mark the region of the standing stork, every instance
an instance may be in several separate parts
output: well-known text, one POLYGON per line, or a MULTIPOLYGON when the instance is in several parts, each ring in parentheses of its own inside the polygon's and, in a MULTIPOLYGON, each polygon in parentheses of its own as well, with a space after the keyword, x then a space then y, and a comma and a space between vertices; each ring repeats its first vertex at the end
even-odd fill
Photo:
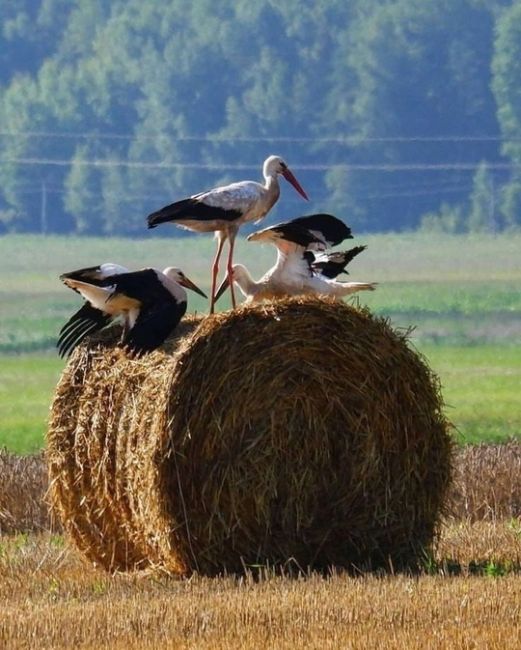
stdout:
POLYGON ((149 268, 129 273, 125 267, 113 264, 103 264, 97 267, 91 267, 63 274, 59 277, 66 285, 81 294, 85 301, 84 305, 69 319, 60 332, 57 344, 60 356, 68 354, 90 334, 100 330, 122 317, 124 321, 121 343, 134 353, 139 354, 153 350, 163 343, 179 322, 187 309, 187 295, 184 286, 207 298, 204 293, 176 267, 168 267, 161 271, 149 268))
MULTIPOLYGON (((325 249, 352 237, 350 228, 334 216, 327 214, 316 214, 286 222, 255 232, 248 237, 249 241, 269 242, 275 245, 278 253, 276 264, 258 281, 254 281, 245 266, 238 264, 233 266, 232 277, 249 303, 291 295, 314 294, 341 297, 363 290, 374 290, 377 283, 357 282, 340 282, 333 279, 342 272, 346 272, 345 267, 352 259, 365 250, 366 246, 359 246, 344 252, 326 253, 325 249)), ((216 293, 217 300, 228 286, 226 277, 216 293)))
POLYGON ((264 184, 253 181, 241 181, 209 190, 171 204, 147 216, 148 228, 153 228, 162 223, 171 222, 184 228, 200 232, 215 232, 217 239, 217 249, 212 268, 212 280, 210 314, 214 311, 216 280, 219 268, 219 261, 225 241, 229 239, 229 251, 227 265, 227 272, 232 298, 232 306, 236 306, 235 295, 231 279, 232 271, 234 242, 239 228, 244 222, 261 220, 269 211, 278 199, 280 194, 278 175, 282 175, 304 199, 308 200, 306 193, 281 157, 272 155, 264 161, 263 168, 264 184))

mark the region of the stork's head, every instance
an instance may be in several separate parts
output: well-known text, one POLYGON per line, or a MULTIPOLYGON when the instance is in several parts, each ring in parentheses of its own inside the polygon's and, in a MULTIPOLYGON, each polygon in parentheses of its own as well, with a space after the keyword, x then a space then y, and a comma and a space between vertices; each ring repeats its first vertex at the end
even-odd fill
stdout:
POLYGON ((200 289, 190 280, 186 276, 182 270, 176 267, 168 267, 163 270, 163 274, 171 280, 182 286, 187 288, 197 293, 205 298, 207 298, 206 294, 200 289))
MULTIPOLYGON (((231 273, 232 279, 239 287, 244 296, 247 297, 254 293, 255 282, 252 278, 249 272, 245 266, 241 264, 236 264, 232 266, 232 271, 231 273)), ((215 295, 215 301, 218 300, 229 286, 229 281, 227 274, 218 288, 215 295)))
POLYGON ((280 174, 290 183, 302 197, 308 200, 307 195, 283 159, 279 156, 275 155, 270 155, 265 161, 263 167, 263 174, 266 179, 280 174))

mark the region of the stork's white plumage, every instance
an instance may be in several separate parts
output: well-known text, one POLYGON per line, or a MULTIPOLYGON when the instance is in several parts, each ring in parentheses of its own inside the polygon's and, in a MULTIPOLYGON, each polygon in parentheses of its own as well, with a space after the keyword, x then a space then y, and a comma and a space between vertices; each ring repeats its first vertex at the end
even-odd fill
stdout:
MULTIPOLYGON (((308 197, 282 158, 272 155, 264 161, 263 168, 264 184, 253 181, 243 181, 215 188, 169 205, 148 216, 148 227, 153 228, 162 223, 171 222, 188 229, 200 232, 215 232, 218 244, 212 268, 212 282, 210 312, 214 311, 214 300, 217 274, 219 269, 219 261, 225 240, 229 239, 229 252, 227 264, 227 274, 231 279, 234 242, 239 228, 243 223, 262 219, 269 211, 278 199, 280 194, 278 175, 282 175, 307 201, 308 197)), ((235 307, 235 297, 233 289, 233 282, 230 282, 233 306, 235 307)))
POLYGON ((132 272, 118 265, 104 264, 97 267, 91 267, 64 274, 60 277, 65 284, 81 294, 86 302, 69 320, 61 330, 57 344, 61 356, 68 354, 88 335, 100 330, 121 317, 124 323, 121 343, 134 353, 140 354, 152 350, 161 345, 178 323, 186 311, 187 305, 187 295, 183 287, 187 287, 205 297, 204 293, 184 275, 182 271, 175 267, 168 267, 162 271, 150 268, 132 272))
MULTIPOLYGON (((277 262, 259 281, 255 281, 245 266, 238 264, 233 266, 232 271, 233 279, 249 303, 291 295, 313 294, 343 297, 362 290, 374 290, 377 283, 357 282, 340 282, 334 279, 335 274, 345 271, 346 264, 366 248, 358 247, 341 254, 331 254, 331 261, 323 251, 328 247, 351 237, 351 231, 343 222, 331 215, 320 214, 296 219, 253 233, 248 237, 248 241, 262 241, 274 244, 277 249, 277 262), (322 273, 324 265, 327 270, 327 274, 322 273), (343 258, 341 262, 339 255, 343 258)), ((226 278, 217 291, 216 299, 220 298, 226 287, 226 278)))

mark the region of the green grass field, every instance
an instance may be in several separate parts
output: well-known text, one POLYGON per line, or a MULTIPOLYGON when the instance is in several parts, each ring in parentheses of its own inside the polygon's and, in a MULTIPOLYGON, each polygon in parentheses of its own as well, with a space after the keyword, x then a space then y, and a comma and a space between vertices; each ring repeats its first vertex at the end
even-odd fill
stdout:
POLYGON ((64 364, 56 355, 28 354, 16 356, 3 356, 0 360, 2 369, 0 376, 0 446, 6 446, 9 450, 22 453, 37 451, 43 446, 48 412, 54 388, 64 364))
MULTIPOLYGON (((376 292, 359 294, 357 300, 390 319, 396 327, 415 328, 411 336, 414 343, 425 355, 442 380, 448 415, 458 428, 460 442, 494 441, 521 434, 521 416, 518 405, 521 382, 521 265, 519 261, 521 235, 466 237, 430 235, 396 234, 357 237, 353 244, 365 243, 370 247, 352 263, 351 280, 379 281, 380 285, 376 292)), ((63 365, 53 350, 58 329, 81 303, 80 298, 62 285, 58 278, 61 272, 112 260, 132 267, 178 265, 204 290, 209 290, 209 272, 215 244, 210 236, 180 239, 145 238, 137 240, 24 236, 0 237, 0 444, 16 451, 26 452, 41 448, 49 404, 56 381, 63 365)), ((274 249, 239 240, 235 260, 246 263, 256 278, 274 263, 274 249)), ((207 311, 207 302, 192 293, 189 299, 189 311, 207 311)), ((228 308, 224 298, 220 308, 228 308)))
POLYGON ((471 347, 425 345, 420 348, 427 358, 431 366, 441 378, 447 416, 457 428, 456 439, 461 444, 483 442, 499 442, 505 438, 521 436, 521 412, 519 398, 521 386, 521 348, 495 345, 486 345, 471 347))

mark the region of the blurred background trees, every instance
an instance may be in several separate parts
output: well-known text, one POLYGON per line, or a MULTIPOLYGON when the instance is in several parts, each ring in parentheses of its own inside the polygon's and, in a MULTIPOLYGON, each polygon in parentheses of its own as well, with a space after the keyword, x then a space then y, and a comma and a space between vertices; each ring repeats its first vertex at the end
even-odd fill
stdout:
POLYGON ((299 0, 216 3, 206 0, 13 0, 0 6, 0 232, 11 231, 138 235, 144 232, 144 215, 168 202, 219 183, 245 178, 260 178, 261 163, 271 152, 285 156, 313 200, 306 207, 293 192, 286 192, 276 211, 284 218, 316 210, 329 210, 349 221, 359 231, 422 229, 492 232, 521 225, 521 3, 496 0, 330 0, 320 3, 299 0))

